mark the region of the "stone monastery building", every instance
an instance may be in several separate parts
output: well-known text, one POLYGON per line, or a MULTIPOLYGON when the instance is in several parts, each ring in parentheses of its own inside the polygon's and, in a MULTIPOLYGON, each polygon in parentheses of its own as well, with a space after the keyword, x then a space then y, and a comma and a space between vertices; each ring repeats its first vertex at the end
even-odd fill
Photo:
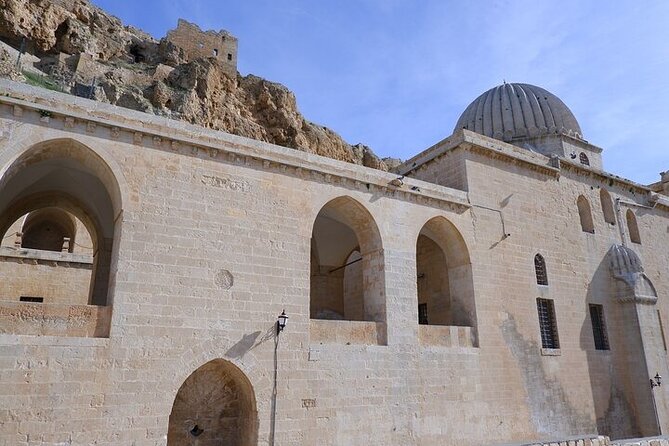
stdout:
POLYGON ((661 377, 669 377, 664 323, 668 323, 669 174, 656 184, 641 185, 604 171, 601 149, 585 140, 576 118, 559 98, 541 88, 525 84, 504 84, 485 92, 464 111, 452 135, 404 163, 397 173, 388 173, 121 108, 1 80, 0 93, 0 445, 481 445, 605 435, 615 439, 654 435, 669 431, 669 395, 661 377), (277 318, 285 309, 286 327, 277 335, 277 318))

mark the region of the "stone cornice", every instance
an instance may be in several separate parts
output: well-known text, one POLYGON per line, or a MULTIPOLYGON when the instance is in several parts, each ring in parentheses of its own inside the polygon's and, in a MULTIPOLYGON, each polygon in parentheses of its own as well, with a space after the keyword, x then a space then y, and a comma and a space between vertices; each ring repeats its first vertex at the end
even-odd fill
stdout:
MULTIPOLYGON (((358 165, 201 127, 183 122, 26 85, 0 78, 0 105, 7 108, 0 115, 16 121, 37 123, 73 133, 90 134, 107 139, 121 141, 162 150, 170 150, 188 156, 206 157, 233 164, 244 165, 251 168, 273 171, 309 180, 335 184, 346 188, 382 194, 388 197, 430 206, 462 212, 470 207, 466 192, 414 179, 406 178, 395 187, 397 175, 358 165), (109 133, 104 136, 100 130, 105 128, 109 133)), ((6 137, 0 128, 0 139, 6 137)))
MULTIPOLYGON (((654 193, 650 187, 635 182, 607 172, 603 171, 563 158, 556 157, 552 158, 491 138, 462 129, 405 162, 398 168, 398 172, 404 175, 409 175, 413 171, 436 160, 447 153, 459 150, 465 150, 514 164, 521 165, 530 170, 538 171, 557 178, 563 171, 572 172, 595 179, 610 187, 615 186, 646 196, 658 206, 669 209, 669 197, 654 193), (655 194, 652 198, 651 193, 655 194)), ((563 135, 591 148, 596 147, 574 138, 563 135)))
POLYGON ((540 171, 550 176, 559 177, 559 169, 550 165, 550 159, 546 157, 498 140, 484 136, 468 130, 460 129, 450 136, 403 163, 398 169, 399 173, 406 175, 426 164, 432 162, 450 151, 459 150, 466 150, 496 159, 503 160, 512 164, 520 164, 532 170, 540 171))

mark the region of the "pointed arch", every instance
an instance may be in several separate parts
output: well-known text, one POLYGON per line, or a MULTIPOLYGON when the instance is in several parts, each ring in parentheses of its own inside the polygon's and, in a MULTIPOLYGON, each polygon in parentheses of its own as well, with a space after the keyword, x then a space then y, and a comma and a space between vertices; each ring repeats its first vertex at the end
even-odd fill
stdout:
POLYGON ((25 217, 21 229, 21 236, 22 240, 21 247, 26 248, 60 252, 64 250, 68 252, 72 252, 76 235, 77 225, 73 216, 62 209, 50 207, 28 213, 25 217))
POLYGON ((629 235, 631 242, 638 244, 641 244, 641 239, 636 217, 635 213, 629 208, 626 213, 626 219, 629 235))
POLYGON ((613 203, 611 196, 607 190, 601 187, 600 192, 600 201, 602 210, 604 217, 605 222, 615 226, 615 214, 614 210, 613 203))
POLYGON ((424 224, 419 233, 416 242, 417 298, 419 307, 419 316, 426 325, 443 325, 476 327, 476 311, 474 299, 472 271, 469 252, 463 237, 455 226, 444 217, 439 216, 431 219, 424 224))
POLYGON ((343 320, 385 322, 386 317, 383 254, 381 236, 373 217, 363 205, 349 196, 341 196, 330 201, 321 208, 314 222, 312 232, 312 252, 316 252, 311 258, 310 314, 312 319, 339 319, 343 320))
POLYGON ((534 257, 534 261, 536 281, 538 285, 548 285, 548 281, 546 265, 544 257, 538 253, 534 257))
POLYGON ((649 278, 645 274, 641 274, 635 283, 634 290, 635 296, 653 298, 657 299, 657 293, 655 288, 653 284, 649 278))
POLYGON ((254 389, 248 377, 234 364, 224 359, 215 359, 201 366, 186 379, 177 392, 169 418, 167 445, 181 445, 194 444, 207 445, 222 444, 240 446, 248 446, 257 444, 258 428, 258 419, 254 389))
POLYGON ((589 202, 583 195, 579 195, 577 201, 577 205, 580 221, 581 227, 583 232, 593 233, 595 232, 591 209, 589 202))
MULTIPOLYGON (((110 304, 109 295, 110 275, 120 227, 120 215, 122 207, 120 186, 116 176, 105 160, 92 149, 72 139, 57 139, 43 142, 26 149, 1 171, 0 184, 0 234, 4 234, 14 222, 22 216, 31 213, 39 214, 58 212, 69 213, 83 223, 90 235, 93 246, 93 277, 88 294, 88 304, 105 305, 110 304)), ((44 282, 44 292, 48 294, 50 285, 44 282)))

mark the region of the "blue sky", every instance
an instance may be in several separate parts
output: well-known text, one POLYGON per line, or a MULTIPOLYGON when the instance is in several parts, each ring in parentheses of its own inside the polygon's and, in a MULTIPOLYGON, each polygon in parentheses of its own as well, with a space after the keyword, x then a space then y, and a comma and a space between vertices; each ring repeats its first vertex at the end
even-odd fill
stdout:
POLYGON ((342 135, 350 143, 367 143, 378 155, 408 158, 451 134, 459 115, 473 99, 486 90, 503 82, 525 82, 540 86, 559 96, 576 115, 586 139, 603 148, 605 170, 642 183, 657 182, 661 170, 669 170, 669 139, 664 131, 669 129, 669 1, 521 0, 460 1, 440 0, 93 0, 96 5, 160 39, 182 17, 207 29, 226 29, 239 38, 239 71, 282 83, 296 94, 299 108, 307 119, 328 126, 342 135))

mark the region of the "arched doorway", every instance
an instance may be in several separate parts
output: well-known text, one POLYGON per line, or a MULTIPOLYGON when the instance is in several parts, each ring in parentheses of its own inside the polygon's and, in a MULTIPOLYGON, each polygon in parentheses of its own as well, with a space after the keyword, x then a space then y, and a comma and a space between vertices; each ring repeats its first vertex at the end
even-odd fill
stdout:
POLYGON ((251 383, 240 369, 228 361, 221 359, 215 359, 201 366, 186 379, 177 393, 169 420, 167 444, 171 446, 193 445, 202 446, 248 446, 257 444, 257 415, 255 397, 251 383))

